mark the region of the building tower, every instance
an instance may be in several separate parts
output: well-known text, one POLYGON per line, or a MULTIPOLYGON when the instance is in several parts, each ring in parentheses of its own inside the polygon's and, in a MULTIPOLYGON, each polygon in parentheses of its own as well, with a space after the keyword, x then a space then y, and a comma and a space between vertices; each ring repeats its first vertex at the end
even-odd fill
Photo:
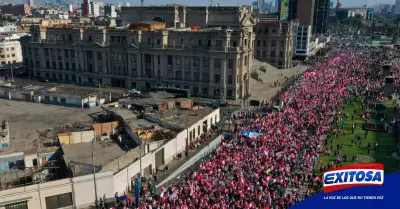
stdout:
POLYGON ((28 0, 28 5, 31 7, 35 6, 34 5, 34 0, 28 0))
POLYGON ((89 10, 90 6, 89 3, 90 5, 90 0, 84 0, 83 3, 84 1, 83 6, 83 10, 84 14, 81 15, 85 16, 88 16, 90 14, 89 10))
POLYGON ((298 0, 289 0, 288 16, 288 20, 293 20, 297 19, 297 14, 298 0))

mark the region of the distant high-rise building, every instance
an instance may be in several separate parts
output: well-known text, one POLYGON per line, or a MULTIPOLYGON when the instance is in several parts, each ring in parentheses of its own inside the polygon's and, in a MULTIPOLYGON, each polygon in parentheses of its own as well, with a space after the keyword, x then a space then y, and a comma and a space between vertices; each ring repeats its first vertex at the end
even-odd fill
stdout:
POLYGON ((257 0, 257 6, 258 10, 260 13, 264 13, 266 9, 265 4, 265 0, 257 0))
POLYGON ((312 26, 314 22, 314 17, 315 1, 317 0, 301 0, 302 3, 297 4, 297 19, 299 20, 299 24, 302 25, 308 25, 312 26))
POLYGON ((21 16, 30 15, 31 13, 30 6, 29 8, 28 4, 4 4, 0 6, 0 11, 1 9, 2 14, 11 14, 17 16, 21 16))
POLYGON ((329 0, 315 0, 314 18, 313 21, 313 33, 318 34, 323 34, 327 32, 328 17, 329 9, 329 0))
POLYGON ((280 0, 273 0, 274 2, 274 9, 277 10, 279 9, 280 5, 280 0))
POLYGON ((288 20, 293 20, 297 19, 297 14, 298 0, 289 0, 288 11, 288 20))
POLYGON ((394 14, 396 15, 400 14, 400 0, 396 0, 396 2, 394 8, 394 14))
POLYGON ((334 8, 334 2, 332 1, 330 1, 330 8, 334 8))
POLYGON ((117 8, 113 5, 105 5, 104 8, 104 14, 111 17, 116 17, 117 15, 115 9, 117 8))
POLYGON ((82 16, 87 16, 91 13, 89 11, 90 9, 90 5, 89 7, 90 1, 91 0, 84 0, 83 2, 83 6, 82 10, 83 8, 82 12, 82 16))
POLYGON ((30 7, 34 6, 34 0, 28 0, 28 2, 27 2, 30 7))
POLYGON ((90 2, 90 10, 89 14, 95 17, 99 16, 100 14, 100 4, 97 2, 90 2))

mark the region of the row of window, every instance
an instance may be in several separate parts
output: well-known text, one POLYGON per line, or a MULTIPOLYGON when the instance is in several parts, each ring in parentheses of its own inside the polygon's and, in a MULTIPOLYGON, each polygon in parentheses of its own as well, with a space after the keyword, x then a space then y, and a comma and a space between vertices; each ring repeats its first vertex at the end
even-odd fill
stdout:
POLYGON ((9 51, 14 51, 15 49, 15 47, 6 47, 4 48, 0 48, 0 53, 3 53, 4 51, 8 52, 9 51))
MULTIPOLYGON (((264 30, 261 28, 255 29, 255 32, 258 34, 256 35, 267 34, 269 33, 269 28, 267 27, 268 28, 264 28, 264 30)), ((272 28, 271 31, 272 34, 276 34, 277 32, 277 28, 272 28)), ((286 34, 287 32, 288 31, 284 28, 282 28, 282 34, 286 34)))
POLYGON ((10 54, 12 55, 8 54, 6 55, 2 54, 1 56, 0 54, 0 58, 5 58, 5 57, 9 58, 12 57, 16 57, 16 55, 14 54, 10 54))
POLYGON ((1 61, 2 66, 3 65, 8 64, 15 64, 16 62, 16 60, 11 60, 13 61, 7 61, 7 64, 6 61, 1 61))
MULTIPOLYGON (((271 51, 270 53, 270 57, 276 57, 276 51, 271 51)), ((260 51, 261 50, 257 50, 256 53, 256 57, 260 57, 261 56, 260 51)), ((262 57, 266 57, 267 55, 266 56, 267 51, 265 50, 263 50, 262 53, 262 57)), ((279 52, 279 57, 282 58, 283 58, 284 54, 284 52, 282 51, 279 52)))
MULTIPOLYGON (((277 43, 277 42, 276 40, 272 40, 271 43, 271 47, 276 47, 277 43)), ((262 44, 263 42, 262 46, 265 47, 267 46, 267 40, 263 40, 262 44)), ((261 40, 257 40, 257 45, 258 47, 261 46, 261 40)), ((282 39, 280 42, 280 46, 282 47, 284 46, 284 42, 282 39)))
MULTIPOLYGON (((50 101, 55 102, 59 102, 58 98, 56 97, 52 97, 52 100, 50 100, 50 96, 45 96, 45 101, 50 102, 50 101)), ((60 98, 60 102, 65 104, 66 102, 66 98, 60 98)))
MULTIPOLYGON (((113 44, 123 44, 127 43, 127 40, 125 36, 110 36, 110 43, 113 44)), ((63 35, 59 36, 58 34, 53 35, 49 36, 49 39, 52 40, 72 41, 72 35, 68 35, 68 36, 63 35)), ((207 44, 203 43, 204 40, 197 40, 197 46, 206 46, 211 47, 212 45, 211 40, 207 40, 207 44)), ((179 44, 182 45, 188 44, 191 46, 195 45, 192 39, 187 40, 181 39, 179 44)), ((217 47, 222 47, 223 45, 224 40, 216 40, 214 46, 217 47)), ((231 41, 227 43, 227 47, 237 47, 237 42, 235 41, 231 41)), ((146 42, 148 45, 152 44, 152 39, 148 37, 146 42)), ((88 41, 90 42, 94 41, 92 36, 88 36, 88 41)), ((161 45, 161 39, 157 39, 156 42, 157 45, 161 45)), ((135 39, 131 39, 131 43, 136 44, 136 43, 135 39)), ((175 40, 170 41, 173 45, 177 44, 175 40)), ((96 41, 101 41, 101 37, 97 37, 96 41)), ((75 36, 75 40, 77 40, 77 36, 75 36)), ((247 40, 245 44, 247 47, 247 40)))
MULTIPOLYGON (((181 60, 184 60, 185 66, 191 66, 191 57, 187 56, 183 58, 176 56, 175 61, 176 65, 181 65, 181 60)), ((113 53, 111 56, 111 60, 118 61, 125 61, 125 56, 121 53, 113 53)), ((59 60, 62 60, 62 56, 68 59, 68 50, 57 50, 57 55, 59 60)), ((46 58, 51 54, 55 58, 55 50, 44 48, 46 58)), ((221 69, 221 65, 222 59, 214 59, 214 68, 221 69)), ((234 59, 227 59, 228 69, 234 69, 234 59)), ((193 62, 193 66, 197 67, 200 66, 200 57, 194 57, 193 62)), ((203 56, 203 67, 209 67, 209 58, 203 56)), ((151 63, 152 55, 148 54, 145 54, 145 63, 151 63)), ((99 62, 104 58, 102 52, 96 52, 96 57, 99 62)), ((167 65, 172 65, 173 61, 173 56, 168 55, 167 60, 167 65)), ((88 59, 92 59, 92 54, 91 50, 86 52, 88 59)), ((137 61, 137 57, 133 55, 130 60, 134 63, 138 62, 137 61)), ((157 64, 161 64, 161 59, 160 55, 157 55, 157 64)), ((244 63, 246 67, 248 62, 248 61, 246 55, 244 63)), ((74 58, 74 51, 70 50, 71 57, 74 58)), ((38 48, 33 51, 38 55, 38 48)), ((50 66, 50 62, 46 65, 48 69, 50 66)), ((56 68, 55 65, 53 64, 53 68, 56 68)), ((61 66, 63 65, 58 65, 61 66)))

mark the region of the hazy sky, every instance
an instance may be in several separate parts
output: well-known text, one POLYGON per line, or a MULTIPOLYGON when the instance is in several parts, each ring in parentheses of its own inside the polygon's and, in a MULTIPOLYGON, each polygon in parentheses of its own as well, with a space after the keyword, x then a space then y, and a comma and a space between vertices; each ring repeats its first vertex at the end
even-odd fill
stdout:
MULTIPOLYGON (((145 0, 145 6, 154 5, 163 5, 171 3, 183 4, 188 5, 195 5, 204 6, 210 4, 210 0, 145 0)), ((368 6, 373 6, 377 4, 383 3, 388 4, 394 4, 396 0, 340 0, 344 7, 363 6, 366 2, 368 6)), ((239 2, 239 5, 250 5, 253 0, 213 0, 213 3, 218 3, 222 6, 236 6, 239 2)), ((132 5, 140 5, 140 0, 94 0, 97 1, 102 1, 106 3, 110 3, 117 4, 120 2, 124 5, 127 1, 132 5)), ((0 0, 0 2, 19 3, 25 3, 28 1, 22 0, 0 0)), ((71 3, 83 2, 83 0, 63 0, 63 1, 71 3)), ((42 3, 46 0, 34 0, 35 3, 42 3)), ((337 0, 331 0, 335 2, 337 0)), ((268 1, 270 0, 265 0, 268 1)))

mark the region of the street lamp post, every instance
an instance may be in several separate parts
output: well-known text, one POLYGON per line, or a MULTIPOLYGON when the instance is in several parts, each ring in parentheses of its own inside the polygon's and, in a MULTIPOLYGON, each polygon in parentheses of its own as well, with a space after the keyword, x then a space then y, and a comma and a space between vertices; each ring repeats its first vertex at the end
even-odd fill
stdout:
POLYGON ((99 93, 101 90, 101 80, 103 73, 104 72, 101 72, 98 77, 98 83, 99 93))
POLYGON ((95 205, 96 209, 98 209, 98 200, 97 191, 96 174, 96 169, 94 161, 95 161, 94 156, 94 144, 96 140, 96 138, 95 136, 92 142, 92 158, 93 174, 94 185, 95 199, 95 205))
POLYGON ((11 72, 12 82, 14 82, 13 71, 13 65, 11 65, 11 72))
POLYGON ((186 114, 186 128, 187 134, 186 141, 185 146, 186 144, 185 149, 185 156, 188 157, 189 153, 189 126, 188 117, 186 114))

